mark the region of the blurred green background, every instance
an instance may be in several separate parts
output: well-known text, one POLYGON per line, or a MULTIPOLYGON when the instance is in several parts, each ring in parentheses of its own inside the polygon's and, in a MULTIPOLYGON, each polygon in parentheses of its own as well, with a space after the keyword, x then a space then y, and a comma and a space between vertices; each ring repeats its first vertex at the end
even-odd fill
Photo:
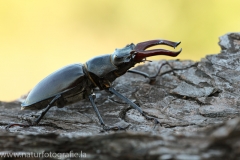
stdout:
MULTIPOLYGON (((120 48, 132 42, 136 43, 148 40, 160 38, 175 41, 182 41, 181 46, 184 50, 178 58, 183 60, 186 59, 199 60, 207 54, 219 53, 220 49, 218 45, 218 37, 226 33, 240 30, 240 1, 234 0, 223 1, 211 0, 203 0, 199 1, 187 0, 176 1, 170 0, 142 0, 138 1, 124 0, 119 1, 109 0, 44 0, 0 0, 0 90, 0 101, 8 101, 16 99, 25 94, 39 82, 43 78, 57 69, 68 64, 79 62, 83 63, 94 56, 107 53, 112 53, 115 48, 120 48)), ((157 56, 154 60, 167 59, 169 57, 162 56, 157 56)))

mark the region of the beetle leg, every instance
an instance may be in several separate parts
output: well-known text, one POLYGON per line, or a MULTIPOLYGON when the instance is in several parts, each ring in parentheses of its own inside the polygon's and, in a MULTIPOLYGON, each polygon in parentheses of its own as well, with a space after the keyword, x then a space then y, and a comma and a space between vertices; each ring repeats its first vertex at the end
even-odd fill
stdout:
POLYGON ((16 123, 12 124, 8 124, 5 128, 6 131, 11 131, 9 129, 14 126, 26 127, 30 127, 32 125, 26 124, 21 124, 16 123))
POLYGON ((111 127, 107 126, 103 126, 103 130, 106 131, 112 130, 117 131, 122 130, 126 130, 127 127, 115 126, 109 126, 111 127))
POLYGON ((43 117, 47 112, 53 105, 61 96, 62 95, 57 95, 57 97, 56 95, 48 105, 46 108, 37 119, 36 121, 35 121, 31 124, 16 124, 18 123, 13 124, 9 124, 4 128, 8 131, 10 130, 8 129, 14 126, 27 127, 33 126, 38 124, 43 117))
POLYGON ((156 79, 160 72, 163 66, 168 65, 169 65, 172 70, 173 70, 173 67, 169 64, 170 63, 166 61, 165 63, 164 61, 163 65, 162 63, 158 70, 156 74, 152 76, 151 76, 148 74, 147 73, 136 70, 130 70, 126 71, 128 72, 141 75, 145 77, 145 78, 149 78, 150 80, 150 82, 148 83, 153 84, 156 80, 156 79))
POLYGON ((89 99, 95 111, 102 126, 104 131, 115 130, 124 130, 125 128, 118 126, 110 126, 110 127, 105 125, 105 124, 101 116, 97 107, 94 102, 95 97, 94 96, 92 93, 90 96, 89 94, 89 99))
POLYGON ((153 128, 155 128, 157 124, 160 124, 161 127, 161 124, 158 120, 157 118, 150 116, 146 115, 146 113, 144 111, 142 115, 148 120, 154 120, 155 125, 154 126, 153 128))
POLYGON ((123 100, 127 103, 131 105, 131 107, 132 107, 140 112, 140 114, 141 114, 148 120, 154 120, 155 125, 154 127, 154 129, 156 125, 161 123, 157 120, 157 118, 146 115, 146 113, 142 111, 142 109, 134 103, 124 96, 115 90, 115 89, 111 87, 107 89, 109 90, 109 91, 117 96, 123 100))
POLYGON ((94 98, 92 94, 90 94, 89 97, 89 99, 93 107, 93 108, 95 111, 102 126, 105 126, 105 123, 104 123, 102 118, 96 105, 95 106, 94 98))
POLYGON ((57 97, 56 95, 48 105, 46 108, 37 119, 37 120, 33 122, 33 125, 37 125, 44 116, 48 111, 52 106, 53 108, 53 104, 61 97, 61 95, 57 95, 57 97))
POLYGON ((130 104, 133 108, 137 110, 142 114, 143 114, 143 112, 141 108, 139 107, 134 103, 118 92, 113 88, 111 87, 107 89, 109 90, 109 91, 114 94, 118 97, 125 101, 126 103, 130 104))

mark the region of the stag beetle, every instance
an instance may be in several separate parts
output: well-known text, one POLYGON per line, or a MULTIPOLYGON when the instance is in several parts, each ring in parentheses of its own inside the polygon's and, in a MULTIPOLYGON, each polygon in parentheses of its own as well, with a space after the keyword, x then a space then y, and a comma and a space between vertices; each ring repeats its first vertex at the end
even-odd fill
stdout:
POLYGON ((161 49, 145 50, 148 48, 157 45, 165 45, 176 48, 181 42, 175 42, 164 40, 149 40, 151 41, 142 42, 135 45, 132 43, 121 49, 116 49, 114 53, 98 56, 91 59, 84 64, 72 64, 64 67, 54 72, 39 82, 29 93, 24 103, 21 104, 21 110, 29 109, 32 110, 41 109, 45 108, 39 117, 31 124, 20 124, 16 123, 7 125, 6 130, 13 126, 30 127, 38 124, 43 117, 52 106, 62 107, 84 99, 88 99, 96 113, 99 120, 104 130, 117 129, 122 127, 114 126, 110 127, 106 126, 94 102, 95 96, 92 90, 97 87, 101 90, 105 90, 115 95, 127 103, 132 107, 137 110, 148 120, 155 120, 156 123, 159 123, 157 119, 148 115, 139 107, 114 89, 111 84, 116 78, 128 72, 139 74, 150 79, 150 82, 154 82, 163 65, 159 68, 158 73, 154 76, 150 76, 146 73, 135 70, 128 70, 136 64, 141 62, 145 62, 147 57, 159 55, 165 55, 175 57, 183 50, 181 49, 177 52, 161 49))

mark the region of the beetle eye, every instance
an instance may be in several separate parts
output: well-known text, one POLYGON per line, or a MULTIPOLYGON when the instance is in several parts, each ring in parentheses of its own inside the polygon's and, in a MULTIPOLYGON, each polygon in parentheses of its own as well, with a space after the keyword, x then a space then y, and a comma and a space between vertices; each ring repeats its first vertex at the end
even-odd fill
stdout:
POLYGON ((120 60, 124 57, 118 57, 116 54, 114 58, 117 60, 120 60))

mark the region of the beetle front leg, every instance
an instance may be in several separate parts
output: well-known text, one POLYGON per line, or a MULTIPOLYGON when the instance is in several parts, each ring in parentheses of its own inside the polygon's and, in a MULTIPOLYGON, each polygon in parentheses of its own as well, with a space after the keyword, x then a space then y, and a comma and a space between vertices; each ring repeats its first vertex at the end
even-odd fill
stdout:
POLYGON ((163 66, 168 65, 170 66, 171 70, 173 70, 173 67, 169 64, 170 63, 166 61, 165 63, 164 61, 163 65, 162 63, 158 70, 156 74, 152 76, 151 76, 148 74, 147 73, 136 70, 130 70, 126 71, 128 72, 141 75, 145 77, 145 78, 149 78, 150 80, 150 82, 148 83, 153 84, 156 80, 156 79, 160 72, 163 66))
POLYGON ((133 108, 139 111, 141 115, 142 114, 147 120, 154 120, 155 126, 154 125, 154 129, 156 125, 159 124, 161 125, 157 118, 146 115, 147 114, 143 111, 142 110, 141 108, 127 98, 115 90, 115 89, 111 87, 107 89, 109 90, 109 91, 114 94, 118 97, 120 98, 127 103, 133 108))

